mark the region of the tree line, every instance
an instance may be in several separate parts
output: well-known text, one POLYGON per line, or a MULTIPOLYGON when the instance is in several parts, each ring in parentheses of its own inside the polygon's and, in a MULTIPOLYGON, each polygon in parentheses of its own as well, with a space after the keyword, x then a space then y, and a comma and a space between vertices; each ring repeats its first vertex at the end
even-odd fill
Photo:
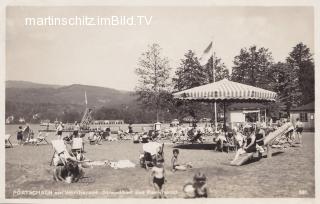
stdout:
POLYGON ((234 57, 232 70, 231 74, 221 59, 214 53, 205 66, 201 66, 199 60, 194 51, 188 50, 181 59, 180 64, 176 69, 174 76, 170 76, 171 69, 168 58, 162 55, 162 48, 157 44, 153 44, 148 47, 147 51, 142 54, 138 62, 138 66, 135 71, 139 78, 139 82, 136 87, 136 92, 141 108, 154 112, 153 121, 159 121, 160 112, 164 116, 160 120, 170 120, 173 118, 177 118, 181 119, 187 116, 191 116, 195 118, 212 117, 212 106, 206 103, 183 101, 178 101, 173 99, 172 93, 195 87, 213 82, 213 74, 217 82, 225 77, 233 81, 258 87, 273 91, 277 93, 279 97, 275 103, 268 106, 268 114, 276 117, 287 116, 290 110, 295 107, 308 103, 314 100, 314 60, 309 48, 304 43, 297 43, 288 55, 284 62, 275 62, 269 49, 262 47, 260 48, 255 45, 241 49, 239 54, 234 57))
MULTIPOLYGON (((175 118, 182 119, 189 116, 199 119, 202 118, 213 118, 213 111, 212 104, 187 101, 174 100, 172 93, 195 87, 213 82, 213 75, 217 81, 226 78, 230 80, 262 88, 276 92, 279 96, 276 102, 268 106, 268 114, 274 117, 286 116, 292 108, 314 101, 314 63, 313 56, 308 47, 304 43, 299 43, 293 47, 291 51, 283 62, 275 62, 269 49, 262 47, 258 47, 254 45, 247 48, 242 48, 237 56, 234 57, 233 66, 229 70, 220 58, 214 53, 205 66, 201 66, 198 56, 191 50, 187 50, 181 59, 178 67, 176 67, 173 74, 169 59, 163 55, 163 51, 159 44, 155 44, 149 45, 145 52, 142 53, 138 61, 135 71, 138 77, 138 82, 135 88, 135 92, 139 106, 113 108, 101 107, 94 110, 93 117, 98 120, 110 119, 122 119, 127 123, 133 123, 168 122, 175 118)), ((41 119, 49 119, 53 121, 57 119, 64 122, 80 121, 82 117, 84 110, 82 106, 71 104, 30 104, 22 102, 12 101, 6 101, 6 118, 11 115, 15 116, 13 123, 18 122, 20 116, 25 118, 27 122, 39 123, 41 119), (34 113, 39 113, 36 118, 34 113)), ((218 112, 222 112, 222 107, 218 105, 218 112)))

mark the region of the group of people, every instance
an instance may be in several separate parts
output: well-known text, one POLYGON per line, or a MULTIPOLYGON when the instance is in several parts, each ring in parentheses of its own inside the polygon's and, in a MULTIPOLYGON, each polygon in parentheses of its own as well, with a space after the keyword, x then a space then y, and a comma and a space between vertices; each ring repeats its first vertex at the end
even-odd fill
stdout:
MULTIPOLYGON (((270 131, 271 130, 267 128, 269 127, 264 126, 260 123, 256 123, 255 125, 245 125, 242 129, 238 129, 234 127, 232 132, 235 139, 237 141, 238 149, 235 156, 234 160, 232 162, 236 161, 239 157, 241 154, 258 152, 259 154, 259 159, 262 155, 262 154, 265 150, 264 138, 266 137, 266 131, 270 131)), ((303 125, 301 121, 297 117, 295 124, 293 124, 291 129, 289 130, 285 136, 288 140, 294 140, 294 133, 296 133, 298 142, 300 144, 302 144, 302 137, 303 125)))
POLYGON ((16 130, 18 145, 31 144, 35 144, 37 145, 42 142, 41 141, 45 140, 45 137, 41 131, 40 130, 37 136, 36 136, 34 132, 27 123, 26 126, 26 127, 19 126, 17 132, 16 130))
MULTIPOLYGON (((147 170, 151 169, 151 178, 150 180, 156 192, 158 192, 155 198, 165 198, 164 192, 166 180, 166 172, 164 167, 165 161, 163 155, 163 145, 157 147, 156 152, 153 156, 151 153, 145 152, 144 157, 144 161, 143 165, 147 170)), ((192 168, 192 164, 190 162, 185 164, 179 162, 179 149, 173 149, 170 168, 172 172, 181 171, 185 171, 192 168)), ((200 181, 196 176, 194 182, 193 188, 194 186, 194 197, 208 197, 206 183, 206 178, 200 181)))

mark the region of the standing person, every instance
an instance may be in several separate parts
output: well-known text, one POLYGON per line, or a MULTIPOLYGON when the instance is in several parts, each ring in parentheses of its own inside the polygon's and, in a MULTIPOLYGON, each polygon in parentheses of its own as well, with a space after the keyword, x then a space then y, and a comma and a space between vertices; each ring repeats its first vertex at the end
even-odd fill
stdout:
POLYGON ((303 145, 302 144, 302 137, 303 125, 299 118, 296 119, 295 128, 298 138, 299 142, 299 144, 303 145))
POLYGON ((165 198, 164 191, 164 184, 166 180, 165 179, 165 170, 162 162, 158 162, 157 161, 156 166, 152 167, 151 174, 152 182, 155 189, 158 193, 157 197, 154 198, 165 198))
POLYGON ((59 126, 58 124, 56 131, 57 129, 56 135, 57 135, 59 140, 63 138, 62 137, 63 125, 61 121, 59 124, 59 126))
POLYGON ((73 133, 74 137, 78 137, 79 132, 80 130, 80 126, 78 122, 76 121, 75 120, 75 124, 73 133))
POLYGON ((17 138, 19 146, 20 145, 22 145, 23 133, 22 126, 19 126, 17 133, 17 138))
POLYGON ((30 129, 29 124, 26 124, 26 126, 23 130, 23 134, 22 132, 23 136, 23 140, 26 142, 28 142, 30 138, 30 129))
POLYGON ((131 122, 128 127, 128 133, 131 134, 133 133, 133 130, 131 122))

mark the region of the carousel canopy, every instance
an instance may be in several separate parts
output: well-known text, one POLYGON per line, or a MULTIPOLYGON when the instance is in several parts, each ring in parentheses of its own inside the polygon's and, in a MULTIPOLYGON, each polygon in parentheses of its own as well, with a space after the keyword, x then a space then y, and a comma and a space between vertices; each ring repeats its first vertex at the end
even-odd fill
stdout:
POLYGON ((221 101, 248 102, 260 102, 275 101, 277 94, 274 92, 270 91, 260 88, 231 81, 227 80, 228 79, 223 79, 223 80, 193 88, 178 92, 173 94, 175 98, 185 100, 209 101, 217 101, 217 102, 221 101))

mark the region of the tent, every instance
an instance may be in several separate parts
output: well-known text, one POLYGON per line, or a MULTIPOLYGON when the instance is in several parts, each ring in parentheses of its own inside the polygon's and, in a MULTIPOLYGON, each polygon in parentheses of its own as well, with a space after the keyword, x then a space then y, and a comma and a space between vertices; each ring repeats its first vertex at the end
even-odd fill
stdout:
MULTIPOLYGON (((225 102, 231 103, 236 102, 275 102, 277 95, 276 93, 271 91, 256 87, 231 81, 224 79, 219 81, 196 87, 175 93, 173 94, 174 98, 181 100, 185 100, 205 102, 222 102, 224 105, 224 114, 225 112, 225 102)), ((224 125, 226 125, 226 121, 224 117, 224 125)))

